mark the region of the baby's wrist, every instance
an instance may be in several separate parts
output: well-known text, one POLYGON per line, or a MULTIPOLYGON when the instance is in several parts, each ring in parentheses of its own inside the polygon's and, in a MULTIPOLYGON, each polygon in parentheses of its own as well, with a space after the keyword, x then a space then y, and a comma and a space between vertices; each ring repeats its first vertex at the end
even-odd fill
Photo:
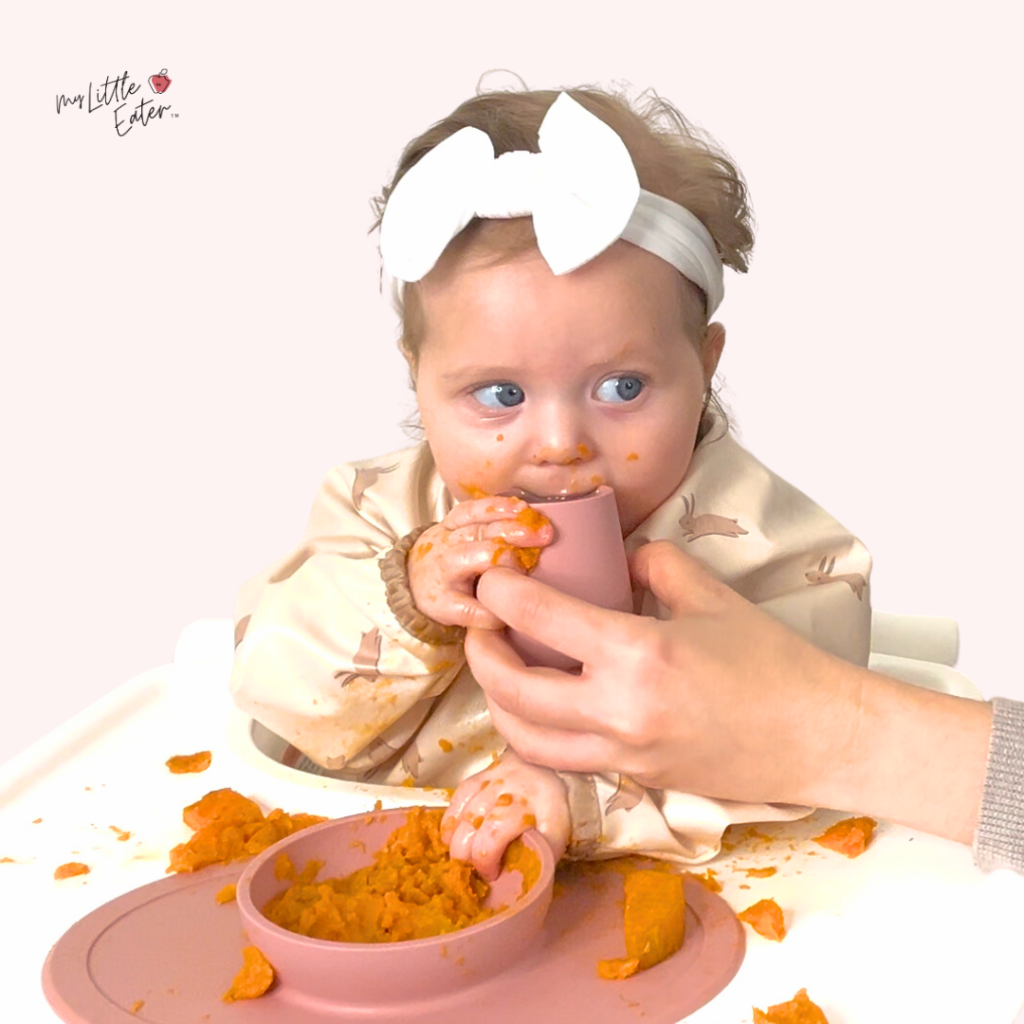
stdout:
POLYGON ((465 627, 442 624, 429 617, 418 608, 415 602, 409 577, 408 562, 410 552, 423 534, 436 525, 432 523, 417 527, 396 543, 380 562, 380 573, 386 589, 386 600, 389 608, 401 627, 416 639, 434 646, 441 646, 460 643, 465 639, 465 627))
POLYGON ((568 840, 565 856, 570 859, 579 860, 589 859, 598 848, 602 831, 601 808, 594 776, 567 772, 555 772, 565 788, 570 823, 568 840))

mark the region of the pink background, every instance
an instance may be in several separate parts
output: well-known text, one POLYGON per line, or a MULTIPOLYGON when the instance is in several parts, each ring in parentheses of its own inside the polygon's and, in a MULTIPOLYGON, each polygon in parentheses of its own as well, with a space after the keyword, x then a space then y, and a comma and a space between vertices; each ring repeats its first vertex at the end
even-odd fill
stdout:
POLYGON ((130 5, 27 4, 11 10, 0 46, 5 162, 3 353, 4 470, 0 762, 137 673, 170 660, 179 631, 194 619, 229 617, 236 587, 296 541, 322 474, 334 463, 378 454, 408 444, 397 424, 412 408, 389 304, 378 292, 378 265, 368 200, 388 177, 405 142, 472 93, 484 69, 511 66, 532 87, 624 80, 662 92, 727 147, 747 176, 760 229, 750 275, 726 274, 724 392, 746 446, 859 534, 876 556, 872 598, 879 610, 953 616, 962 624, 962 667, 986 693, 1024 697, 1020 656, 1019 458, 1022 360, 1018 305, 1021 265, 1020 14, 1000 5, 976 4, 963 16, 921 6, 665 2, 619 6, 615 14, 533 0, 513 6, 462 2, 130 5), (116 136, 112 111, 55 113, 55 98, 126 71, 152 97, 145 78, 165 67, 173 82, 164 99, 178 115, 116 136))

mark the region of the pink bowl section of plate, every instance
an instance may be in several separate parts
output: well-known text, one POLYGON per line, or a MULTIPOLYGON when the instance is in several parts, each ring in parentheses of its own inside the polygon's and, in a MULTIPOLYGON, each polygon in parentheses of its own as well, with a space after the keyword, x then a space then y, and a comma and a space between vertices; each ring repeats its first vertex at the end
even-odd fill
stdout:
POLYGON ((504 871, 491 886, 486 906, 508 905, 508 909, 475 926, 432 938, 392 943, 342 943, 296 935, 270 922, 259 909, 292 883, 274 878, 275 861, 285 852, 299 872, 310 859, 325 862, 317 878, 342 877, 370 864, 391 833, 406 822, 408 807, 386 811, 365 813, 313 826, 271 847, 250 864, 238 881, 236 899, 249 942, 259 948, 273 966, 282 990, 287 989, 289 999, 351 1008, 429 1002, 477 984, 507 970, 524 956, 539 938, 551 899, 555 864, 550 848, 537 831, 527 831, 522 840, 541 860, 541 876, 524 895, 519 871, 504 871))

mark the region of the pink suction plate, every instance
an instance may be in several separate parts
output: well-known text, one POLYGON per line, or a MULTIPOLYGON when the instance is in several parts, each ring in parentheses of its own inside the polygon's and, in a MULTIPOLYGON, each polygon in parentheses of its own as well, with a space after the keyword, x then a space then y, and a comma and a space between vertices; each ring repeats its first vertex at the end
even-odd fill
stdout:
MULTIPOLYGON (((312 854, 323 860, 325 841, 329 858, 320 878, 346 872, 370 862, 375 846, 367 844, 367 854, 338 839, 340 828, 380 846, 408 809, 325 822, 290 837, 252 860, 159 880, 109 902, 73 925, 50 951, 43 968, 43 990, 56 1013, 68 1024, 223 1024, 340 1024, 358 1021, 368 1024, 514 1024, 574 1017, 592 1024, 643 1023, 674 1024, 709 1001, 731 981, 743 960, 745 941, 741 925, 724 900, 687 879, 686 937, 681 951, 662 963, 621 982, 597 977, 597 960, 624 955, 621 875, 614 871, 566 878, 537 932, 521 926, 550 896, 550 873, 507 911, 460 933, 409 943, 360 946, 359 954, 373 958, 359 966, 367 981, 361 997, 355 985, 323 985, 323 967, 306 980, 278 963, 278 981, 264 997, 227 1004, 221 998, 242 965, 241 948, 266 941, 270 929, 306 948, 335 947, 336 965, 358 944, 328 943, 292 935, 260 919, 255 936, 246 934, 246 910, 267 899, 274 858, 286 851, 299 869, 312 854), (474 962, 475 948, 488 946, 487 932, 503 935, 510 937, 507 960, 488 975, 489 954, 474 962), (228 883, 239 882, 239 903, 216 904, 215 893, 228 883), (409 972, 402 965, 401 946, 422 959, 409 972), (443 979, 432 993, 411 975, 443 979), (423 968, 422 952, 429 952, 436 967, 423 968)), ((523 840, 550 856, 540 835, 531 831, 523 840)), ((518 884, 519 874, 505 873, 518 884)))

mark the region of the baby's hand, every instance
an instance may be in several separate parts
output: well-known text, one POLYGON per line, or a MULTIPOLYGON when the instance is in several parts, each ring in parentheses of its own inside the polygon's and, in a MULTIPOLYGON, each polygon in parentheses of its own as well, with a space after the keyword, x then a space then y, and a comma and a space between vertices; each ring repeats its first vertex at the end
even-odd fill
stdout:
POLYGON ((536 564, 537 549, 549 544, 554 536, 553 526, 520 498, 495 496, 458 503, 443 521, 422 533, 409 553, 407 564, 409 583, 414 604, 422 613, 440 624, 499 629, 505 624, 473 597, 477 577, 494 566, 504 566, 525 573, 536 564))
POLYGON ((498 763, 464 781, 457 789, 442 821, 441 836, 449 845, 452 858, 471 862, 482 877, 492 882, 500 872, 502 858, 509 843, 531 828, 536 828, 548 842, 557 862, 564 854, 570 835, 571 822, 565 785, 554 771, 524 762, 511 749, 507 749, 498 763))

